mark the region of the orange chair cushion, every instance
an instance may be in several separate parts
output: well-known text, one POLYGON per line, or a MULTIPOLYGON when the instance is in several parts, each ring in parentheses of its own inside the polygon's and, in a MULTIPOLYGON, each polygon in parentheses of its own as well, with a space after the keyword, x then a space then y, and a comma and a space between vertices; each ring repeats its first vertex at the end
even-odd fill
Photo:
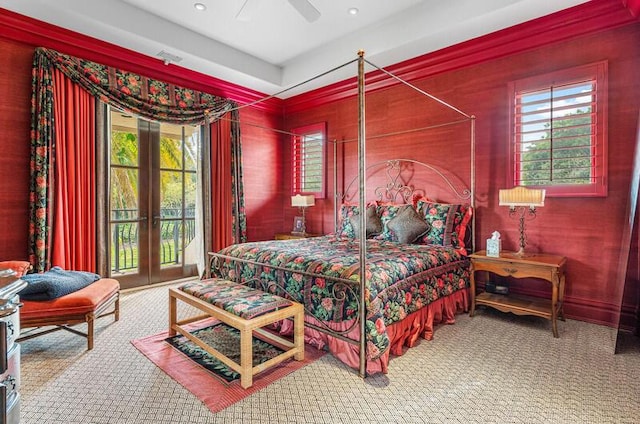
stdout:
POLYGON ((107 278, 103 278, 78 291, 69 294, 52 300, 44 301, 35 301, 21 300, 23 305, 20 311, 20 316, 21 320, 27 320, 37 318, 50 318, 60 316, 83 314, 93 311, 113 295, 121 289, 118 280, 107 278))
POLYGON ((26 273, 29 269, 31 265, 29 261, 17 261, 0 261, 0 269, 10 269, 16 272, 18 277, 20 277, 26 273))

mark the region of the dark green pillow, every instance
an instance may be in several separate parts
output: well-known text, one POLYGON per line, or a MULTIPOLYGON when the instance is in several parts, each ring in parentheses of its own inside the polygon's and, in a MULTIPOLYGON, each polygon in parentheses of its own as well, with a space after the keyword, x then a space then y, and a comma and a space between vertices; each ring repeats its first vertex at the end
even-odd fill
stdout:
MULTIPOLYGON (((366 210, 366 214, 365 218, 366 222, 366 239, 379 234, 383 231, 383 226, 380 218, 377 214, 377 208, 374 206, 369 206, 366 210)), ((356 239, 360 236, 360 219, 359 214, 355 214, 350 217, 351 226, 353 227, 356 239)))

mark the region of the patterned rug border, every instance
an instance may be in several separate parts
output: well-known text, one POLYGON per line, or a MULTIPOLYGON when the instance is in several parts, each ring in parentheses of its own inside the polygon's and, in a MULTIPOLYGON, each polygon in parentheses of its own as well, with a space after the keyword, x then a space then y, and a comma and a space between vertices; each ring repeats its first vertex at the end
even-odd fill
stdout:
POLYGON ((305 344, 305 357, 304 361, 287 360, 254 376, 252 388, 244 389, 240 386, 240 380, 235 380, 228 383, 188 357, 165 340, 168 336, 168 330, 160 333, 137 339, 131 340, 132 345, 138 349, 143 355, 168 375, 192 393, 199 399, 214 413, 219 411, 239 401, 264 388, 275 381, 309 364, 322 357, 325 352, 305 344))

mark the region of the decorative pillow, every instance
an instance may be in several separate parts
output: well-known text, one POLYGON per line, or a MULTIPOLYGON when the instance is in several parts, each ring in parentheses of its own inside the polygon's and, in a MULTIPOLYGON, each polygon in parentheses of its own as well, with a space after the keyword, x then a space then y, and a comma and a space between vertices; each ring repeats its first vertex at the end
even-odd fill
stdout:
POLYGON ((382 223, 383 229, 379 235, 374 237, 374 238, 379 240, 394 241, 396 240, 393 235, 392 231, 388 227, 388 222, 392 219, 403 209, 408 205, 406 204, 378 204, 377 208, 378 214, 382 223))
POLYGON ((424 217, 431 227, 429 231, 422 237, 422 242, 426 244, 436 244, 444 246, 451 246, 466 252, 465 247, 465 239, 467 228, 471 219, 472 213, 471 207, 467 205, 439 203, 424 199, 416 200, 416 209, 420 215, 424 217))
MULTIPOLYGON (((377 208, 374 206, 368 206, 366 210, 366 214, 365 218, 366 222, 366 238, 370 238, 381 233, 383 229, 382 222, 380 218, 377 214, 377 208)), ((360 222, 359 213, 355 212, 349 219, 354 232, 354 236, 357 238, 360 237, 360 222)))
POLYGON ((30 262, 24 261, 0 261, 0 269, 10 269, 16 272, 16 277, 20 277, 26 274, 28 270, 29 270, 31 266, 30 262))
POLYGON ((355 236, 355 231, 352 225, 350 218, 354 215, 358 214, 358 206, 354 205, 342 204, 339 213, 340 225, 336 235, 352 238, 356 237, 355 236))
MULTIPOLYGON (((350 204, 342 204, 339 213, 339 226, 336 235, 352 238, 356 237, 356 233, 351 221, 351 217, 359 214, 359 206, 350 204)), ((368 203, 367 208, 371 207, 375 207, 375 203, 368 203)))
POLYGON ((398 242, 407 244, 408 243, 412 243, 425 234, 430 228, 426 221, 416 212, 412 205, 407 205, 405 208, 398 212, 395 217, 388 221, 387 226, 392 232, 398 242))

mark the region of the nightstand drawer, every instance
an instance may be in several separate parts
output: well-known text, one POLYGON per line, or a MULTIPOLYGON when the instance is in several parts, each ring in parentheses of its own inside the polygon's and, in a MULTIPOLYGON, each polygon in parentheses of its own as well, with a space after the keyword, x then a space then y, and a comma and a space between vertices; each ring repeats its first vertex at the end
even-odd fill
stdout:
POLYGON ((516 278, 539 278, 549 280, 557 269, 555 266, 533 265, 508 261, 496 261, 486 260, 484 261, 474 261, 473 266, 475 271, 488 271, 503 276, 510 276, 516 278))

